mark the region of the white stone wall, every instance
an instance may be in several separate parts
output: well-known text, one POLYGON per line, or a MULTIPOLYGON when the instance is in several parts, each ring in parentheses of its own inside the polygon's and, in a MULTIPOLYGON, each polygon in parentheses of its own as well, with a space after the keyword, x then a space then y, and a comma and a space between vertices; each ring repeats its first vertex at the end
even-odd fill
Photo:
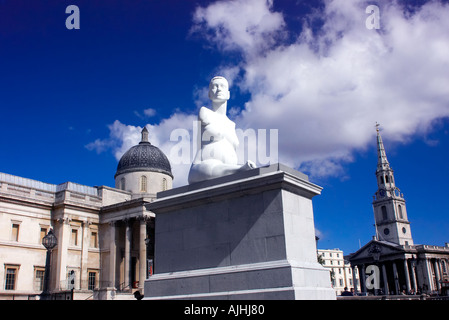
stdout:
POLYGON ((122 189, 121 182, 123 177, 125 180, 125 190, 130 192, 134 194, 156 194, 156 193, 164 190, 164 178, 166 182, 165 190, 168 190, 172 188, 172 179, 169 175, 162 173, 157 172, 141 171, 135 172, 125 173, 118 175, 115 179, 115 187, 118 189, 122 189), (146 187, 146 191, 141 189, 141 179, 143 176, 147 178, 146 187))

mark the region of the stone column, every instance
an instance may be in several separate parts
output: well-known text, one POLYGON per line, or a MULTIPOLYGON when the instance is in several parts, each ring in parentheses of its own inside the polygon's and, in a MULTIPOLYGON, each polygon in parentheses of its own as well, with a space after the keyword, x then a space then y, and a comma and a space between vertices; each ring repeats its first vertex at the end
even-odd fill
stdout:
POLYGON ((415 271, 416 266, 415 265, 416 261, 417 260, 413 259, 411 261, 411 276, 413 288, 415 292, 415 294, 417 293, 418 289, 416 275, 416 269, 415 271))
POLYGON ((392 263, 393 267, 393 272, 395 288, 395 294, 400 294, 400 289, 398 273, 396 265, 397 264, 393 261, 392 263))
POLYGON ((361 291, 362 293, 366 293, 366 280, 365 269, 365 265, 363 264, 359 266, 358 265, 359 269, 361 285, 361 291))
POLYGON ((386 268, 385 264, 382 264, 382 271, 384 286, 384 293, 388 295, 389 293, 388 279, 387 274, 386 268))
POLYGON ((82 250, 81 257, 81 273, 80 278, 81 282, 80 285, 80 289, 87 289, 88 287, 88 272, 87 268, 88 264, 88 259, 89 237, 89 227, 91 223, 86 221, 82 223, 82 233, 81 246, 82 250))
POLYGON ((110 222, 109 235, 110 235, 109 242, 109 280, 110 284, 107 286, 116 287, 116 262, 117 264, 116 257, 116 223, 117 222, 114 221, 110 222))
POLYGON ((126 226, 125 239, 125 250, 124 271, 124 288, 128 287, 130 290, 132 287, 130 283, 130 266, 131 260, 130 251, 131 247, 132 235, 131 221, 127 218, 125 221, 126 226))
POLYGON ((141 292, 143 295, 144 283, 146 279, 147 269, 147 262, 146 264, 147 256, 147 250, 145 240, 147 236, 147 217, 144 216, 140 218, 140 228, 139 251, 139 287, 142 291, 141 292))
POLYGON ((436 290, 439 292, 441 287, 440 286, 440 279, 438 261, 437 259, 434 259, 434 266, 436 286, 436 290))
POLYGON ((52 279, 54 277, 55 281, 55 287, 50 286, 50 290, 53 289, 65 289, 67 280, 67 252, 70 239, 70 223, 71 219, 67 218, 61 218, 57 220, 59 225, 57 234, 58 244, 56 250, 52 251, 57 253, 56 264, 56 272, 55 276, 52 275, 52 279), (61 283, 65 281, 65 283, 61 283))
POLYGON ((356 276, 356 272, 355 270, 356 266, 352 265, 351 266, 352 271, 353 285, 354 289, 354 293, 357 293, 358 291, 357 287, 358 285, 357 277, 356 276))
POLYGON ((404 269, 406 284, 407 293, 409 293, 411 290, 410 281, 410 277, 408 267, 407 259, 404 259, 404 269))

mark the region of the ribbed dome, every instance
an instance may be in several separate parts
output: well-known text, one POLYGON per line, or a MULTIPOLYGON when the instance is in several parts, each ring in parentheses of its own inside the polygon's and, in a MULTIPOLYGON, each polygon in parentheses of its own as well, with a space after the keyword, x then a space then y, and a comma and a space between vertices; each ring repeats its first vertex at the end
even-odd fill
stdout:
POLYGON ((148 132, 145 127, 142 131, 142 140, 139 144, 132 147, 122 156, 118 164, 115 176, 116 178, 119 174, 140 171, 148 171, 159 172, 167 174, 173 178, 170 162, 164 153, 158 148, 152 145, 148 140, 148 132))

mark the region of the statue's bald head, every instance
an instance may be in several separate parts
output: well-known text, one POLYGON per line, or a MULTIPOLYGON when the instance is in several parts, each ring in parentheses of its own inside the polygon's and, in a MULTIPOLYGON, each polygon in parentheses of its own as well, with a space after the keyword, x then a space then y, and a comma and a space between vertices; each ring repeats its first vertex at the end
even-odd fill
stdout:
POLYGON ((211 80, 209 84, 209 98, 214 101, 215 100, 228 100, 230 97, 229 86, 228 82, 224 77, 220 76, 216 76, 211 79, 211 80))

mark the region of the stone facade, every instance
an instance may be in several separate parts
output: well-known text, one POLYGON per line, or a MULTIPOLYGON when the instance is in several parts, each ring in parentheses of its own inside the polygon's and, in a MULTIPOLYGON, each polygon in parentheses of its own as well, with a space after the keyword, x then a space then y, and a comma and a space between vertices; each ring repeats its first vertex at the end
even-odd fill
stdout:
POLYGON ((321 257, 324 267, 330 270, 331 274, 331 279, 332 285, 338 296, 343 292, 345 287, 347 287, 349 291, 354 288, 357 283, 359 292, 360 288, 358 278, 358 269, 354 274, 352 270, 351 265, 348 261, 344 259, 344 254, 342 250, 338 249, 318 249, 318 255, 321 257))
POLYGON ((62 293, 73 288, 75 299, 107 298, 112 299, 125 298, 118 293, 140 290, 143 294, 143 283, 150 271, 154 248, 154 214, 146 208, 156 197, 157 192, 171 188, 173 176, 165 156, 156 147, 151 146, 152 153, 138 152, 139 145, 148 150, 149 142, 143 141, 147 136, 146 128, 142 132, 142 143, 131 148, 143 158, 132 158, 140 164, 137 169, 121 162, 115 183, 119 186, 118 180, 126 180, 127 187, 122 190, 104 186, 92 187, 69 182, 56 185, 2 173, 0 173, 0 281, 0 299, 14 299, 35 297, 42 292, 46 259, 46 250, 42 244, 42 239, 52 228, 59 242, 51 254, 51 274, 49 288, 53 294, 62 293), (152 157, 144 158, 148 155, 156 155, 159 160, 155 163, 151 162, 152 157), (145 176, 145 184, 141 181, 145 176))

